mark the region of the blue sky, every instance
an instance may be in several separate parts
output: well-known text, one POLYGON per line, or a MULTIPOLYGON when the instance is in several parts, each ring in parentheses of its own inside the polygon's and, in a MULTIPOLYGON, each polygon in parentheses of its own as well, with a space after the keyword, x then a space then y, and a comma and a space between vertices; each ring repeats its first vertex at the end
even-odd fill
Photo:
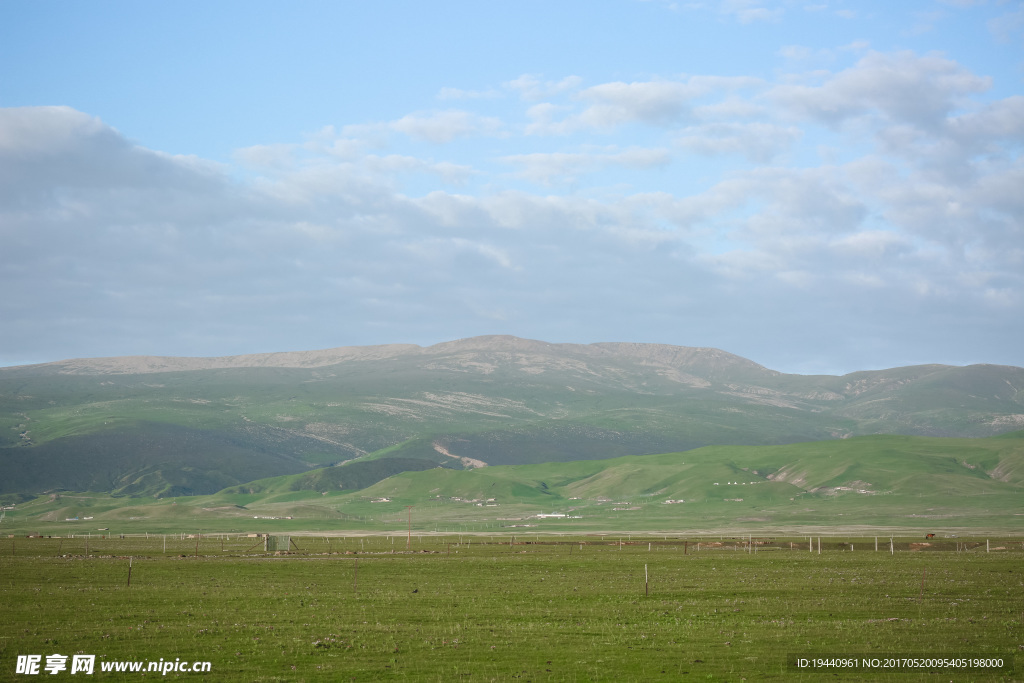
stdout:
POLYGON ((997 0, 932 0, 904 3, 764 0, 573 2, 216 2, 9 2, 0 11, 0 365, 112 355, 220 355, 397 342, 427 344, 479 334, 503 333, 555 342, 637 341, 723 348, 783 372, 836 373, 917 363, 1024 363, 1024 91, 1024 4, 997 0))

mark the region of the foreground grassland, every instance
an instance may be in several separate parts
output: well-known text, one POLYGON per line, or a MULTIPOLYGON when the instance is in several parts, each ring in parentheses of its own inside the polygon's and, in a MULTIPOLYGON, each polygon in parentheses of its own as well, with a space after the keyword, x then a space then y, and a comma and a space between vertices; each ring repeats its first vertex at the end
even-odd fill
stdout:
MULTIPOLYGON (((921 538, 881 539, 877 552, 872 538, 828 538, 808 552, 808 538, 764 539, 752 546, 736 538, 683 539, 656 535, 558 536, 529 533, 521 535, 295 536, 283 542, 291 553, 264 552, 262 540, 236 536, 122 538, 0 538, 0 596, 4 626, 0 636, 0 680, 34 680, 14 673, 18 654, 97 654, 96 680, 140 680, 141 674, 99 672, 99 661, 180 659, 211 662, 210 681, 510 681, 789 680, 996 681, 1022 680, 1020 670, 995 673, 802 673, 787 667, 787 655, 914 654, 943 657, 972 653, 1024 659, 1024 552, 1020 538, 941 539, 924 546, 921 538)), ((171 673, 161 678, 203 678, 201 674, 171 673)), ((51 678, 77 680, 66 673, 51 678)))

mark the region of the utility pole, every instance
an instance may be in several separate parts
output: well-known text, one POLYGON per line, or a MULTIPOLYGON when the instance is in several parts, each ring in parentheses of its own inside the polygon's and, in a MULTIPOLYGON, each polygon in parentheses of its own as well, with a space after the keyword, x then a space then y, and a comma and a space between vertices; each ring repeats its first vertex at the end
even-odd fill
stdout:
POLYGON ((408 529, 407 546, 407 550, 411 550, 411 510, 413 507, 411 504, 406 506, 408 517, 408 529))

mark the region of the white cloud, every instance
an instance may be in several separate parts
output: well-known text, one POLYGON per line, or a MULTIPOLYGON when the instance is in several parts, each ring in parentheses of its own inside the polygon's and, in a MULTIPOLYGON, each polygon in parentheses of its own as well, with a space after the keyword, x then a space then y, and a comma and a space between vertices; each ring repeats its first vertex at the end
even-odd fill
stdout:
POLYGON ((737 119, 770 118, 770 111, 764 106, 748 99, 744 99, 730 95, 723 100, 710 104, 694 107, 693 112, 695 118, 699 120, 719 121, 737 119))
POLYGON ((493 99, 500 98, 503 94, 499 91, 494 89, 480 90, 467 90, 451 87, 444 87, 438 93, 437 98, 443 100, 462 100, 493 99))
POLYGON ((919 56, 909 52, 886 54, 872 52, 854 66, 830 77, 820 86, 783 85, 776 87, 771 94, 774 99, 797 115, 836 126, 848 119, 876 112, 895 122, 905 122, 925 127, 936 125, 961 106, 969 95, 986 91, 991 85, 990 79, 974 75, 954 61, 935 55, 919 56))
POLYGON ((530 135, 565 135, 571 133, 580 128, 579 123, 573 119, 569 118, 555 119, 572 108, 548 103, 540 103, 527 108, 526 115, 530 122, 525 128, 525 134, 530 135))
POLYGON ((813 54, 812 50, 806 46, 798 45, 789 45, 782 47, 779 51, 780 55, 789 60, 800 61, 805 60, 813 54))
POLYGON ((281 168, 293 166, 295 162, 296 145, 279 143, 266 145, 256 145, 236 150, 233 155, 234 159, 244 165, 250 167, 281 168))
POLYGON ((438 143, 448 143, 459 137, 479 135, 496 135, 502 130, 502 124, 499 119, 492 117, 483 117, 469 112, 457 110, 447 110, 447 111, 407 115, 389 124, 389 128, 403 133, 415 139, 438 143))
POLYGON ((705 155, 739 154, 753 162, 768 163, 792 146, 801 136, 801 129, 791 126, 785 127, 769 123, 713 123, 686 127, 679 131, 679 136, 673 141, 678 145, 692 152, 705 155))
POLYGON ((64 106, 43 106, 0 109, 0 149, 4 154, 45 153, 80 145, 96 137, 104 137, 109 140, 116 140, 116 133, 110 130, 97 118, 64 106))
POLYGON ((852 232, 841 237, 833 242, 833 247, 840 252, 844 251, 857 258, 863 258, 878 259, 893 255, 906 253, 912 250, 912 244, 908 238, 890 230, 876 230, 866 229, 856 232, 852 232))
POLYGON ((558 81, 542 80, 538 75, 524 74, 503 84, 506 88, 517 91, 522 99, 530 101, 537 101, 555 96, 578 89, 582 83, 582 79, 577 76, 567 76, 558 81))
POLYGON ((509 270, 517 269, 506 250, 480 241, 457 237, 448 237, 442 238, 432 237, 426 239, 412 241, 402 246, 415 262, 426 268, 457 274, 462 266, 462 271, 466 272, 467 259, 475 260, 478 268, 487 268, 495 266, 509 270))
POLYGON ((97 119, 67 107, 24 107, 0 109, 0 205, 57 201, 71 206, 78 192, 99 188, 112 192, 120 188, 133 188, 137 191, 164 189, 196 192, 209 182, 219 179, 220 169, 214 164, 191 157, 176 157, 137 147, 97 119))
POLYGON ((662 127, 670 126, 685 118, 689 110, 688 100, 708 90, 709 84, 693 85, 676 81, 652 81, 648 82, 611 82, 589 87, 574 94, 574 99, 585 103, 584 109, 578 113, 570 113, 573 107, 545 102, 531 106, 526 113, 531 122, 526 128, 527 135, 566 135, 589 129, 597 129, 608 132, 621 125, 632 123, 641 123, 662 127))
POLYGON ((450 162, 435 162, 406 155, 393 154, 384 156, 368 155, 361 161, 360 166, 373 174, 378 174, 385 177, 405 173, 427 173, 437 176, 445 182, 451 184, 462 184, 477 172, 470 166, 457 164, 450 162))
POLYGON ((590 87, 578 93, 580 98, 592 103, 579 117, 581 123, 591 127, 608 128, 627 123, 640 122, 655 125, 668 125, 680 121, 688 111, 688 101, 695 93, 695 89, 688 84, 672 81, 652 81, 648 82, 613 82, 590 87))
POLYGON ((997 40, 1003 43, 1008 43, 1015 40, 1019 41, 1022 30, 1024 30, 1024 5, 1020 5, 1017 9, 993 18, 988 23, 988 29, 997 40))
POLYGON ((747 24, 762 21, 778 21, 784 13, 784 7, 777 7, 771 8, 763 6, 765 3, 758 0, 721 0, 720 11, 737 19, 740 23, 747 24))
POLYGON ((497 117, 483 116, 466 110, 448 109, 450 110, 411 113, 392 121, 363 124, 348 124, 343 127, 339 135, 330 127, 314 136, 313 146, 324 146, 326 140, 337 137, 359 146, 380 148, 387 147, 394 132, 403 134, 415 140, 441 144, 446 144, 460 138, 479 136, 496 136, 503 135, 504 124, 497 117))
POLYGON ((645 149, 635 148, 609 153, 536 153, 504 156, 501 161, 520 167, 519 175, 534 182, 544 185, 553 185, 576 182, 582 174, 596 171, 609 166, 619 166, 627 168, 642 169, 668 165, 670 157, 666 149, 645 149))
MULTIPOLYGON (((694 117, 691 102, 699 98, 719 93, 731 93, 764 87, 762 79, 747 77, 728 77, 695 75, 682 80, 658 80, 634 82, 608 82, 589 87, 573 93, 572 100, 583 105, 582 110, 575 113, 573 104, 559 104, 543 102, 530 106, 525 113, 530 122, 525 129, 527 135, 566 135, 595 129, 608 134, 624 124, 639 123, 660 128, 670 128, 694 117)), ((758 106, 735 99, 717 105, 722 111, 727 105, 737 109, 744 108, 748 116, 759 110, 758 106)), ((701 116, 711 115, 716 105, 701 105, 701 116)))
POLYGON ((994 101, 975 111, 951 118, 948 129, 951 135, 969 144, 973 141, 1001 141, 1024 142, 1024 96, 1016 95, 1000 100, 994 101))

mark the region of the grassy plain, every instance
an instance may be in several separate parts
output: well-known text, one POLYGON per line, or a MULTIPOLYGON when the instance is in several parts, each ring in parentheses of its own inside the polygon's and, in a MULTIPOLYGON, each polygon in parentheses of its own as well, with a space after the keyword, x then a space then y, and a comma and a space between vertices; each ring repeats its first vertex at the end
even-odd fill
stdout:
MULTIPOLYGON (((288 555, 264 552, 262 540, 239 536, 152 535, 145 537, 0 538, 0 596, 5 624, 0 641, 0 680, 29 679, 13 674, 18 654, 97 654, 96 679, 139 680, 140 674, 101 673, 99 661, 180 659, 211 662, 210 681, 516 681, 785 680, 1020 681, 1020 672, 802 673, 787 666, 787 655, 995 654, 1007 660, 1024 655, 1024 552, 1020 538, 940 539, 926 546, 914 538, 880 539, 877 552, 872 538, 826 538, 809 553, 807 538, 765 539, 751 547, 741 538, 689 538, 652 534, 564 535, 525 532, 517 534, 424 534, 291 536, 288 555)), ((164 679, 201 678, 199 674, 169 673, 164 679)))

